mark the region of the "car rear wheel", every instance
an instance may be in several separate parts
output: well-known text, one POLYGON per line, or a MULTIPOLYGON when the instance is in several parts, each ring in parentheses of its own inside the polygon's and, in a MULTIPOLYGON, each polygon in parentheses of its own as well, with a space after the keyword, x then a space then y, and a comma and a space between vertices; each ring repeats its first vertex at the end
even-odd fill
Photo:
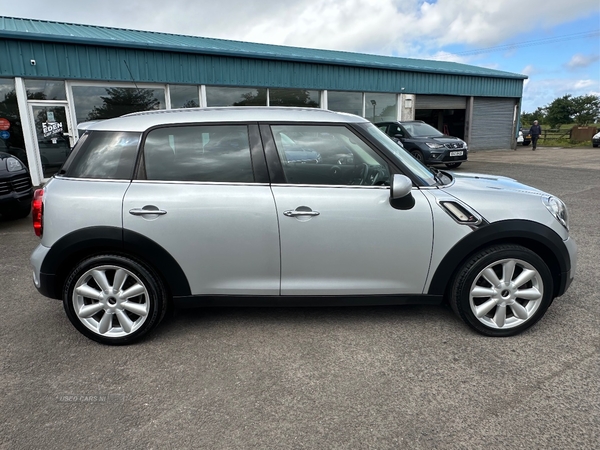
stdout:
POLYGON ((525 146, 529 146, 529 145, 531 141, 523 141, 523 144, 521 145, 525 146))
POLYGON ((88 338, 104 344, 119 345, 131 343, 145 335, 161 321, 166 311, 166 294, 161 282, 144 267, 136 261, 118 255, 100 255, 84 260, 76 266, 68 277, 63 294, 63 302, 66 313, 73 325, 88 338))
POLYGON ((550 271, 544 261, 536 254, 527 248, 516 245, 498 245, 482 250, 468 259, 458 272, 451 290, 450 304, 456 314, 475 330, 487 336, 510 336, 515 335, 534 325, 545 313, 552 300, 552 279, 550 271))
POLYGON ((452 168, 458 168, 462 163, 463 162, 458 162, 456 163, 450 163, 444 164, 447 166, 445 167, 452 168))
POLYGON ((412 150, 410 153, 414 158, 422 163, 424 163, 424 157, 422 153, 420 151, 416 150, 412 150))

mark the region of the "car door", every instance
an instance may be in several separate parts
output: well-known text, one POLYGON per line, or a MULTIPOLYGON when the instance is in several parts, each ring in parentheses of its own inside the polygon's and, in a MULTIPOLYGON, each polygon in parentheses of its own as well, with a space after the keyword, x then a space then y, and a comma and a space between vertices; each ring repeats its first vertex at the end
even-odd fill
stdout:
POLYGON ((231 125, 170 126, 154 129, 147 133, 143 145, 141 166, 123 201, 123 229, 139 233, 158 243, 179 263, 187 278, 193 295, 227 294, 232 295, 271 295, 279 293, 280 274, 279 241, 276 210, 266 173, 266 167, 256 125, 235 124, 231 125))
POLYGON ((270 170, 274 174, 272 188, 277 208, 281 246, 281 295, 366 295, 419 294, 423 292, 431 258, 433 235, 432 211, 428 202, 418 188, 413 188, 414 205, 408 209, 396 209, 390 205, 389 184, 392 168, 388 162, 344 125, 278 125, 260 126, 270 170), (301 163, 288 161, 284 156, 285 150, 280 138, 282 134, 296 140, 297 145, 321 154, 319 161, 325 161, 328 154, 351 152, 354 157, 331 163, 301 163))

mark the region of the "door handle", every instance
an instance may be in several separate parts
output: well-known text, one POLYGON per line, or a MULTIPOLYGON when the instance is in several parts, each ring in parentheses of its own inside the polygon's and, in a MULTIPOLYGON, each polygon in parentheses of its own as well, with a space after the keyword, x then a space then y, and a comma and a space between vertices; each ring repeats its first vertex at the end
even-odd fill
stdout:
POLYGON ((288 217, 307 216, 316 216, 320 215, 320 212, 314 211, 305 211, 299 210, 301 211, 295 210, 287 210, 289 211, 284 211, 283 214, 288 217))
POLYGON ((163 215, 167 214, 167 211, 159 209, 155 207, 146 207, 142 208, 134 208, 130 210, 129 209, 129 213, 135 216, 152 215, 163 215), (151 208, 155 208, 156 209, 151 209, 151 208))

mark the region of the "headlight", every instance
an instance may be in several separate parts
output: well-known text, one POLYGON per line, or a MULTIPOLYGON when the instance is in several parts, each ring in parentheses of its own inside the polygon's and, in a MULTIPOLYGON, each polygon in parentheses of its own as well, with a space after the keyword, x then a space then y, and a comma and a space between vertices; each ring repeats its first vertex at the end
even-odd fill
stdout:
POLYGON ((429 148, 433 149, 437 149, 444 148, 444 146, 443 144, 435 143, 429 143, 427 142, 426 144, 429 148))
POLYGON ((551 214, 569 231, 569 226, 568 211, 566 205, 559 199, 555 197, 542 197, 542 201, 551 214))
POLYGON ((21 163, 18 159, 11 157, 10 157, 6 159, 6 166, 8 171, 11 172, 22 170, 24 169, 23 165, 21 163))
POLYGON ((593 138, 594 139, 600 139, 600 133, 598 133, 594 135, 593 138))

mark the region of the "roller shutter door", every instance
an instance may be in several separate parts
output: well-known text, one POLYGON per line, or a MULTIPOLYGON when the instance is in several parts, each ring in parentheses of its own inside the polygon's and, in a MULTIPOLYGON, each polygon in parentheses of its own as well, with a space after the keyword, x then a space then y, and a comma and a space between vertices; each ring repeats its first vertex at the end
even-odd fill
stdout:
POLYGON ((469 147, 474 150, 493 149, 507 149, 512 148, 514 138, 513 131, 513 124, 515 109, 516 99, 485 98, 477 97, 474 99, 472 119, 471 140, 469 147))
POLYGON ((422 95, 417 95, 415 102, 415 109, 433 109, 437 110, 448 109, 466 109, 466 97, 450 96, 444 96, 438 95, 434 96, 422 95))

